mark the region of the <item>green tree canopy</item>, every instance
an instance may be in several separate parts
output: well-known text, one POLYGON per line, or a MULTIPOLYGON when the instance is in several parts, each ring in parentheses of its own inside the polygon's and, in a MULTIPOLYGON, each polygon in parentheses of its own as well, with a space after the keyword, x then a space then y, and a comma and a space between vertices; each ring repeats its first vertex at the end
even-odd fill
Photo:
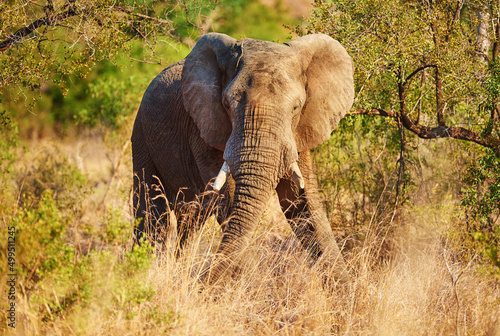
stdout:
POLYGON ((162 58, 155 54, 155 46, 158 41, 165 38, 180 38, 177 28, 183 25, 186 35, 203 26, 203 15, 212 3, 208 0, 179 1, 175 0, 162 1, 102 0, 95 1, 81 0, 48 0, 44 2, 20 1, 5 1, 0 7, 0 88, 36 89, 43 83, 63 84, 65 76, 74 74, 84 77, 94 65, 103 60, 112 60, 121 52, 128 52, 134 40, 141 39, 146 51, 143 61, 157 61, 162 58))
POLYGON ((500 36, 500 4, 487 1, 463 0, 370 0, 356 1, 340 0, 326 1, 316 0, 314 12, 306 32, 320 32, 328 34, 339 40, 354 58, 356 91, 355 114, 368 114, 395 118, 400 124, 424 139, 450 137, 474 142, 493 149, 500 156, 500 111, 499 106, 500 84, 500 69, 498 55, 500 36))

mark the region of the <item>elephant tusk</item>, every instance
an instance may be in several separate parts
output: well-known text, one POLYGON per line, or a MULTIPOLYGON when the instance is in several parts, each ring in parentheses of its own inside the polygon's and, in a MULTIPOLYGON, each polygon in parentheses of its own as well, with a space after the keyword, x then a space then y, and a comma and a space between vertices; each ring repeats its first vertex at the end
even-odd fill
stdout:
POLYGON ((302 174, 300 170, 297 162, 295 162, 291 164, 290 169, 290 173, 292 176, 293 181, 302 189, 304 189, 305 186, 304 181, 302 174))
POLYGON ((229 166, 228 166, 227 162, 224 162, 215 180, 213 188, 216 191, 220 191, 220 190, 224 185, 226 181, 227 177, 227 176, 230 172, 229 166))

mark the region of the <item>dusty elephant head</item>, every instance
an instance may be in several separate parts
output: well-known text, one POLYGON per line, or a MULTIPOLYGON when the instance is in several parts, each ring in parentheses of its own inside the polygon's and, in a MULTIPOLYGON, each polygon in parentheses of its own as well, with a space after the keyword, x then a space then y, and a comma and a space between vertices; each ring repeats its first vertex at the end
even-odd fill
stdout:
POLYGON ((336 40, 321 34, 304 36, 283 45, 275 43, 251 39, 236 40, 226 35, 213 33, 203 36, 185 60, 181 79, 183 104, 199 130, 201 138, 209 145, 223 152, 224 164, 215 187, 220 188, 224 174, 231 173, 236 185, 231 216, 227 219, 222 242, 219 251, 223 255, 213 269, 210 281, 216 280, 232 258, 226 258, 240 249, 246 235, 258 222, 272 193, 281 179, 287 176, 293 178, 300 188, 304 188, 304 179, 300 170, 299 155, 329 139, 331 132, 351 107, 354 95, 352 60, 345 50, 336 40))
POLYGON ((343 47, 335 40, 323 34, 308 35, 282 45, 270 42, 250 39, 236 40, 224 34, 211 33, 204 36, 186 58, 182 75, 182 92, 184 105, 198 127, 202 138, 210 145, 224 151, 224 157, 232 169, 236 168, 235 158, 246 144, 243 139, 256 138, 278 140, 272 147, 279 146, 285 166, 297 161, 297 152, 311 149, 329 139, 331 132, 351 107, 354 95, 352 60, 343 47))

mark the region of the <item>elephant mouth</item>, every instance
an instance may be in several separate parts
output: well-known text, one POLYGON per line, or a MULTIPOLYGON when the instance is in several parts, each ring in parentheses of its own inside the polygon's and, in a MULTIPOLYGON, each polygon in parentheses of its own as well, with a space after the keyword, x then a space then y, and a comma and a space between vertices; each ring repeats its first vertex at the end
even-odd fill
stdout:
MULTIPOLYGON (((220 191, 224 185, 226 181, 228 174, 230 174, 230 170, 229 166, 225 160, 214 182, 213 189, 216 191, 220 191)), ((304 179, 297 162, 293 162, 290 166, 288 170, 289 174, 300 189, 304 189, 305 184, 304 179)))

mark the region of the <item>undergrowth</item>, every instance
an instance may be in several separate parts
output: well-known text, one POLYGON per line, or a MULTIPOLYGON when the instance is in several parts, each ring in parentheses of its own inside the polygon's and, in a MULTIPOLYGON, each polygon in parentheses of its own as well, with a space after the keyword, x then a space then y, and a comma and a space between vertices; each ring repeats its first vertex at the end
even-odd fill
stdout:
MULTIPOLYGON (((59 333, 68 334, 87 334, 97 320, 105 321, 123 318, 122 326, 127 329, 139 320, 147 320, 157 332, 167 332, 177 317, 174 310, 160 310, 151 300, 155 294, 155 290, 144 274, 149 271, 154 261, 153 247, 146 242, 132 247, 131 239, 135 222, 127 218, 126 213, 109 205, 93 209, 88 207, 96 203, 87 201, 96 194, 86 177, 66 155, 52 148, 43 148, 27 161, 30 153, 17 150, 4 139, 2 156, 12 161, 2 166, 1 179, 7 181, 0 195, 0 256, 1 292, 7 293, 0 302, 0 329, 22 335, 59 333), (15 320, 9 319, 12 306, 15 310, 15 320)), ((91 332, 107 333, 105 324, 91 332)), ((147 326, 141 325, 141 330, 147 330, 147 326)))
MULTIPOLYGON (((424 171, 414 190, 427 191, 413 194, 411 200, 397 206, 382 194, 388 187, 379 187, 379 200, 366 201, 373 216, 349 217, 353 224, 337 230, 351 278, 347 284, 325 282, 331 271, 329 265, 313 264, 282 217, 268 213, 252 238, 251 243, 234 269, 233 276, 214 286, 201 286, 199 276, 212 259, 221 235, 219 225, 212 218, 187 244, 180 256, 175 255, 175 240, 166 240, 162 248, 146 243, 133 246, 132 237, 134 222, 126 206, 131 198, 119 191, 128 180, 129 160, 118 171, 104 170, 116 177, 107 179, 108 185, 91 185, 89 175, 78 167, 72 158, 73 154, 47 148, 32 156, 31 152, 11 151, 12 167, 23 168, 2 170, 2 178, 10 180, 9 188, 2 189, 0 259, 2 292, 8 292, 8 234, 15 232, 16 329, 8 328, 10 300, 1 300, 1 329, 19 335, 52 334, 103 335, 127 334, 218 335, 281 334, 286 335, 365 334, 461 334, 475 335, 499 333, 500 291, 498 281, 477 271, 482 265, 475 259, 464 260, 449 233, 456 223, 457 203, 452 190, 440 186, 426 187, 436 181, 424 171), (361 228, 360 235, 353 228, 361 228), (108 195, 103 205, 103 194, 108 195)), ((353 211, 352 205, 345 199, 335 205, 346 213, 353 211)), ((394 180, 383 178, 374 182, 394 180)))

